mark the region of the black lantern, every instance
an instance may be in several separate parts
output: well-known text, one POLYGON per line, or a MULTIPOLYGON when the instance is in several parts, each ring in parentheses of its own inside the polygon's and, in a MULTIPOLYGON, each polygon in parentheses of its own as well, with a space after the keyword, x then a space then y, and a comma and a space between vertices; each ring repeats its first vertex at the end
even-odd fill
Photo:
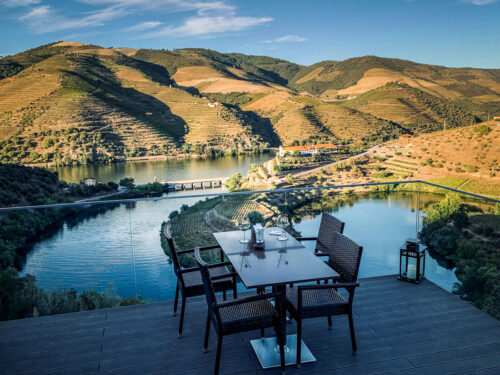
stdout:
POLYGON ((400 263, 399 280, 409 281, 418 284, 425 279, 425 255, 427 247, 422 245, 419 239, 413 239, 411 238, 406 240, 404 244, 400 249, 400 263))

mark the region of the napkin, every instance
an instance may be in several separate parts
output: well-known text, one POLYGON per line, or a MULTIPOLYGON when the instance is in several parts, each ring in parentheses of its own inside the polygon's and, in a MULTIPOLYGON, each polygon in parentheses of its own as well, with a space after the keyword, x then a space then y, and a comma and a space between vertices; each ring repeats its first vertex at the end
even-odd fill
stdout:
POLYGON ((272 230, 270 233, 270 235, 277 236, 281 236, 282 232, 279 230, 272 230))

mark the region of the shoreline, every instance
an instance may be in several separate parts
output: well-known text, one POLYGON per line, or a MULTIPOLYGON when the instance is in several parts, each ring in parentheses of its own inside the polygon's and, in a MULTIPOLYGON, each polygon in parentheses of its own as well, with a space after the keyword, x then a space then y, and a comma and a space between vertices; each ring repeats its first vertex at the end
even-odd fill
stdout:
POLYGON ((178 160, 201 159, 212 159, 214 160, 228 157, 249 156, 261 154, 269 154, 276 150, 271 149, 267 149, 260 152, 249 152, 239 153, 235 155, 226 155, 211 157, 203 155, 197 155, 185 154, 168 156, 166 155, 138 156, 140 157, 116 157, 113 161, 106 163, 98 163, 100 162, 74 165, 72 164, 62 164, 60 165, 52 163, 34 163, 20 164, 27 167, 55 168, 60 167, 70 167, 93 166, 100 166, 117 163, 149 161, 178 160))

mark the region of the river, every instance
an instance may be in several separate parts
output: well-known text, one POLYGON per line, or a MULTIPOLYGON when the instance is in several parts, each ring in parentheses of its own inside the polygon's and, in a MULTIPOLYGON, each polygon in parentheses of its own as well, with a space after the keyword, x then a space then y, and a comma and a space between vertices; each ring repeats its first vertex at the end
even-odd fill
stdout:
POLYGON ((249 169, 250 164, 255 163, 260 164, 274 157, 274 153, 263 153, 265 154, 244 155, 211 159, 200 158, 155 160, 127 162, 121 162, 97 165, 75 166, 66 166, 51 168, 51 170, 58 172, 60 179, 69 182, 78 182, 87 177, 91 177, 103 182, 113 181, 118 183, 121 178, 130 176, 134 178, 136 184, 142 184, 153 182, 156 176, 158 181, 165 179, 169 181, 198 179, 198 178, 221 177, 228 177, 232 174, 238 172, 245 175, 249 169))
MULTIPOLYGON (((131 206, 121 205, 97 215, 66 223, 56 232, 34 244, 21 274, 31 273, 36 276, 39 286, 46 288, 73 288, 80 290, 91 288, 102 291, 110 284, 114 285, 119 295, 124 297, 138 294, 149 300, 168 300, 173 298, 176 282, 172 267, 160 244, 160 227, 171 211, 180 209, 182 204, 192 205, 198 198, 182 198, 190 192, 180 192, 177 199, 156 201, 138 202, 131 206)), ((412 208, 411 196, 394 194, 383 197, 364 197, 331 211, 346 222, 345 233, 364 247, 360 271, 360 277, 394 274, 398 273, 399 261, 398 247, 407 238, 415 236, 415 212, 412 208)), ((456 280, 454 273, 438 265, 436 261, 427 256, 427 275, 429 279, 449 291, 456 280)), ((293 226, 304 236, 317 235, 320 217, 307 217, 293 226)))

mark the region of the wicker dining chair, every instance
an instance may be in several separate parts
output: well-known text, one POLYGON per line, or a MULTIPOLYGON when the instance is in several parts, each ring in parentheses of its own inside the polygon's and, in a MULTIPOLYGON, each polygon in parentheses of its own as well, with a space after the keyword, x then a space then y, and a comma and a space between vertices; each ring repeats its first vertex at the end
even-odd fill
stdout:
MULTIPOLYGON (((179 296, 179 291, 181 295, 181 311, 178 332, 178 336, 182 337, 183 326, 185 310, 186 299, 190 297, 200 296, 205 293, 200 271, 198 267, 185 268, 181 266, 178 256, 182 254, 194 253, 194 249, 176 250, 174 241, 165 228, 164 236, 170 248, 170 254, 174 268, 174 272, 177 278, 177 281, 174 304, 174 316, 176 316, 179 296)), ((209 266, 210 274, 214 276, 220 276, 214 284, 214 288, 216 292, 223 292, 223 298, 226 299, 226 291, 232 290, 235 299, 237 296, 237 289, 236 276, 228 270, 229 262, 223 262, 224 256, 221 248, 220 253, 220 263, 216 263, 209 266)), ((206 247, 199 247, 200 251, 215 250, 220 246, 208 246, 206 247)))
POLYGON ((329 330, 332 326, 331 315, 348 315, 353 355, 357 355, 357 349, 353 319, 352 305, 354 298, 355 288, 359 286, 357 280, 360 262, 363 248, 347 237, 337 232, 333 234, 333 247, 330 253, 330 260, 336 264, 336 268, 340 275, 342 282, 330 284, 316 285, 303 285, 287 289, 287 309, 291 317, 297 321, 297 366, 300 367, 301 353, 302 320, 307 318, 328 317, 329 330), (348 294, 347 298, 338 292, 338 289, 345 289, 348 294))
POLYGON ((215 368, 214 373, 217 375, 219 371, 223 336, 232 334, 260 329, 262 338, 265 328, 273 327, 280 338, 280 356, 282 373, 285 371, 284 342, 282 335, 281 322, 280 316, 277 310, 269 300, 275 298, 275 306, 279 306, 277 299, 280 297, 280 293, 266 293, 232 300, 225 302, 219 302, 215 295, 214 284, 224 276, 216 276, 211 273, 209 267, 202 259, 200 253, 200 249, 196 248, 194 253, 201 273, 208 309, 204 342, 204 352, 207 352, 211 323, 218 334, 218 339, 215 368))
MULTIPOLYGON (((345 225, 346 224, 334 216, 327 213, 323 212, 319 228, 318 237, 300 237, 296 239, 299 241, 316 241, 314 252, 316 256, 323 257, 328 257, 332 247, 333 237, 334 233, 343 233, 345 225)), ((341 281, 340 277, 330 279, 333 281, 341 281)), ((323 282, 328 283, 328 279, 323 282)), ((319 280, 316 284, 320 284, 319 280)), ((331 267, 335 270, 336 271, 335 267, 331 267)), ((329 265, 332 266, 331 262, 329 265)))
POLYGON ((316 241, 314 253, 320 256, 328 256, 330 249, 330 245, 332 241, 332 237, 335 232, 343 233, 345 225, 346 224, 334 216, 327 213, 323 212, 319 228, 318 237, 298 237, 297 240, 300 241, 316 241))

